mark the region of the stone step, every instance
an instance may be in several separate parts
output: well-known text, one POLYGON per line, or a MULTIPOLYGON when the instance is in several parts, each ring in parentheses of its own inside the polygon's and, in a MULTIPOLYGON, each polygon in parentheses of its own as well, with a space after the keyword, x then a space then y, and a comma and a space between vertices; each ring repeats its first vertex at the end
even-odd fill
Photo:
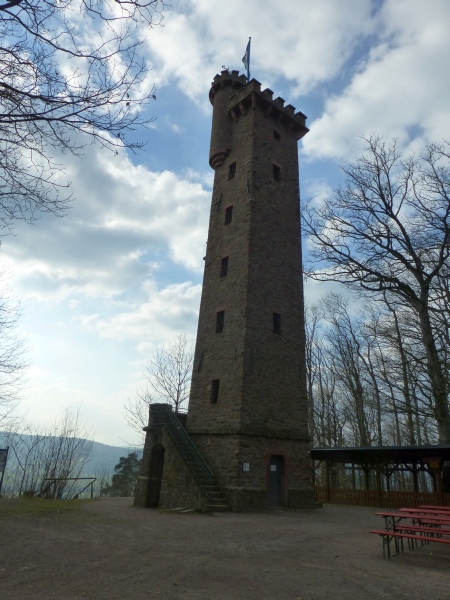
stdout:
POLYGON ((230 511, 230 506, 226 504, 219 505, 215 505, 207 504, 206 507, 206 511, 209 512, 226 512, 230 511))
POLYGON ((207 496, 205 500, 207 506, 217 506, 228 505, 226 500, 223 495, 219 495, 214 497, 207 496))
POLYGON ((226 503, 226 501, 223 495, 223 494, 218 493, 213 495, 207 494, 206 497, 206 501, 209 503, 226 503))
POLYGON ((208 498, 223 498, 223 494, 219 491, 208 491, 206 494, 208 498))

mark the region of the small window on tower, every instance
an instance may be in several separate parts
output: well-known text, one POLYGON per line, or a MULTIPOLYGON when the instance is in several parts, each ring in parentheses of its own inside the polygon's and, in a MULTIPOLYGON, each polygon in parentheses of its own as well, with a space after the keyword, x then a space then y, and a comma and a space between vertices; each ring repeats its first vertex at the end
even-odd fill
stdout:
POLYGON ((224 327, 224 317, 225 311, 220 311, 216 313, 216 333, 219 333, 223 331, 224 327))
POLYGON ((228 181, 229 180, 231 180, 235 178, 236 172, 236 162, 235 162, 229 165, 228 181))
POLYGON ((219 398, 219 393, 220 381, 219 379, 215 379, 211 381, 211 389, 210 402, 213 403, 217 403, 219 398))
POLYGON ((228 206, 225 211, 225 225, 229 224, 232 222, 233 210, 233 206, 228 206))
POLYGON ((274 137, 276 140, 280 140, 280 133, 278 131, 274 130, 273 133, 274 137))
POLYGON ((224 277, 227 275, 228 271, 228 263, 229 257, 227 256, 228 257, 223 257, 221 260, 220 277, 224 277))
POLYGON ((281 314, 273 312, 273 333, 277 335, 281 335, 281 314))
POLYGON ((278 182, 280 182, 281 178, 281 170, 279 166, 274 164, 273 165, 273 179, 278 182))

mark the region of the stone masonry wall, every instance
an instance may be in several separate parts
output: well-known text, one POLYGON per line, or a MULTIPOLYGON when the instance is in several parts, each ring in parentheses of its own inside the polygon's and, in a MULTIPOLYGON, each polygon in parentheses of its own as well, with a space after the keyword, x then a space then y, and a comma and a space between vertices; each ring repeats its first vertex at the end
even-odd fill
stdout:
POLYGON ((234 507, 244 505, 244 487, 250 505, 262 505, 266 500, 267 465, 271 455, 285 456, 285 504, 308 503, 312 498, 309 461, 308 408, 305 373, 303 296, 301 258, 297 140, 306 133, 305 116, 279 98, 273 101, 271 90, 262 91, 259 82, 253 80, 244 86, 238 74, 225 72, 214 79, 210 97, 214 106, 210 161, 215 171, 203 284, 187 425, 187 429, 212 467, 234 507), (211 381, 220 380, 218 403, 211 403, 211 381), (273 333, 273 313, 281 314, 281 335, 273 333), (225 311, 223 332, 215 332, 218 311, 225 311), (221 260, 228 256, 228 272, 223 278, 220 273, 221 260), (255 472, 242 473, 242 462, 255 464, 255 472), (233 206, 232 222, 225 223, 227 208, 233 206), (274 166, 279 169, 280 178, 274 177, 274 166))
MULTIPOLYGON (((303 294, 302 286, 297 143, 299 133, 257 103, 249 107, 242 104, 242 96, 247 89, 225 88, 217 90, 216 98, 228 97, 228 113, 235 111, 234 121, 227 115, 233 129, 232 148, 221 166, 216 168, 209 229, 193 376, 187 426, 190 432, 246 433, 302 439, 308 440, 304 353, 303 294), (211 383, 213 379, 220 379, 220 398, 217 404, 210 403, 211 383), (216 333, 216 316, 219 311, 225 311, 225 324, 222 333, 216 333), (273 312, 281 314, 281 335, 273 335, 273 312), (229 256, 228 275, 220 278, 220 264, 224 256, 229 256), (225 213, 228 206, 234 206, 232 223, 225 224, 225 213), (273 164, 280 166, 281 176, 279 183, 273 179, 273 164), (235 162, 236 176, 229 180, 229 168, 235 162)), ((253 94, 263 95, 256 82, 251 82, 253 94)))
POLYGON ((272 455, 283 456, 285 464, 283 504, 290 508, 314 507, 312 484, 311 461, 309 455, 309 443, 299 440, 286 440, 262 437, 235 435, 192 435, 193 440, 203 455, 208 457, 209 464, 217 475, 218 483, 232 509, 237 511, 268 508, 267 494, 270 460, 272 455), (249 465, 249 471, 243 471, 244 462, 249 465))
POLYGON ((151 427, 147 433, 143 456, 143 462, 140 474, 138 478, 134 502, 135 506, 148 507, 152 491, 146 487, 156 484, 151 478, 150 466, 152 449, 156 446, 164 448, 164 461, 158 507, 167 509, 179 507, 194 508, 198 510, 204 510, 204 498, 195 479, 171 438, 165 427, 151 427))
POLYGON ((163 439, 163 444, 166 450, 165 454, 164 469, 160 497, 160 507, 165 509, 179 507, 194 508, 198 510, 204 510, 204 500, 198 485, 195 479, 166 430, 164 430, 163 439))

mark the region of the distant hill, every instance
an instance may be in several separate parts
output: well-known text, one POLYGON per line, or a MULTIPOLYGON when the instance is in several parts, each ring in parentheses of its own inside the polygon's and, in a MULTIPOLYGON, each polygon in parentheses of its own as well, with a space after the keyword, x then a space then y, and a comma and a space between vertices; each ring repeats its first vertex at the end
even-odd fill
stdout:
POLYGON ((141 452, 135 448, 112 446, 79 438, 71 439, 49 436, 18 435, 0 431, 0 448, 10 447, 2 484, 1 495, 13 497, 24 491, 40 494, 46 485, 60 485, 59 494, 63 497, 74 497, 80 494, 84 497, 89 497, 92 490, 94 496, 98 496, 111 479, 115 465, 119 463, 121 457, 125 457, 131 452, 141 452), (86 489, 89 484, 86 480, 68 480, 64 483, 53 484, 45 483, 51 471, 54 477, 92 477, 97 479, 92 488, 86 489), (92 443, 92 454, 80 472, 76 462, 71 463, 75 470, 66 475, 59 475, 59 468, 66 469, 75 456, 77 461, 84 461, 89 452, 92 443), (71 454, 76 447, 75 455, 71 454))
MULTIPOLYGON (((129 452, 140 451, 140 449, 127 447, 112 446, 93 441, 93 445, 92 456, 86 464, 83 470, 83 474, 87 476, 100 474, 100 472, 108 472, 112 474, 115 466, 123 456, 127 456, 129 452)), ((8 438, 8 432, 0 432, 0 448, 4 448, 9 445, 7 440, 8 438)), ((13 452, 9 452, 8 462, 11 467, 15 463, 13 452)), ((33 437, 22 434, 21 438, 28 438, 33 437)))
POLYGON ((129 452, 140 451, 140 449, 126 447, 110 446, 97 442, 93 442, 93 448, 92 457, 86 464, 83 470, 86 475, 94 475, 103 469, 107 469, 112 473, 115 466, 121 457, 127 456, 129 452))

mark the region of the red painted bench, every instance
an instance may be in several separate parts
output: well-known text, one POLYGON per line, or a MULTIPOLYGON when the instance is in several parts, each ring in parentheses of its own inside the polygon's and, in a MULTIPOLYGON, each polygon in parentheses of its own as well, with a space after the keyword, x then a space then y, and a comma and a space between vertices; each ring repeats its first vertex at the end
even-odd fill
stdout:
MULTIPOLYGON (((450 544, 450 539, 448 538, 426 536, 396 531, 380 530, 371 530, 370 533, 377 534, 383 538, 383 556, 386 560, 386 548, 387 550, 387 559, 391 558, 390 544, 393 539, 399 540, 401 551, 403 551, 403 539, 420 541, 423 543, 435 542, 439 543, 450 544)), ((442 530, 434 529, 432 533, 442 535, 442 530)), ((396 544, 396 549, 398 554, 399 547, 396 544)), ((407 524, 405 528, 409 527, 407 524)), ((410 529, 414 528, 413 525, 410 529)), ((427 527, 422 529, 428 529, 427 527)))
POLYGON ((440 536, 445 535, 450 535, 450 529, 441 528, 440 526, 433 526, 409 524, 396 524, 395 532, 399 531, 402 532, 415 532, 440 536))

